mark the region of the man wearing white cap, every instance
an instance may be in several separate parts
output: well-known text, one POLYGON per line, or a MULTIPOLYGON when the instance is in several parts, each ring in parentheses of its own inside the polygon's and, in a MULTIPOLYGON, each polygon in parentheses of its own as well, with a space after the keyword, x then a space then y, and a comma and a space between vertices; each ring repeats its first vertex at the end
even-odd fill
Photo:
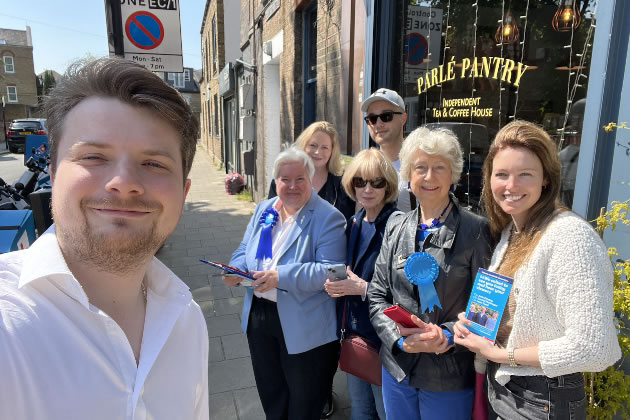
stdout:
MULTIPOLYGON (((366 121, 371 138, 379 145, 380 149, 391 162, 397 171, 400 172, 400 166, 399 153, 401 149, 403 141, 403 128, 407 118, 404 101, 398 93, 392 90, 384 88, 379 88, 364 101, 361 106, 361 111, 366 113, 364 120, 366 121)), ((399 192, 397 206, 402 212, 407 212, 416 207, 415 197, 411 197, 407 187, 407 183, 403 181, 399 181, 399 192), (413 206, 411 202, 410 198, 413 198, 413 206)))

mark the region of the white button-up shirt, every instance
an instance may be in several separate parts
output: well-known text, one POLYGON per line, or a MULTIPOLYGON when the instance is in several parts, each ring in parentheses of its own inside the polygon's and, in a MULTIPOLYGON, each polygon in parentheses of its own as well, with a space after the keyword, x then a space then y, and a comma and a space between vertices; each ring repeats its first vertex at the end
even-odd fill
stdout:
POLYGON ((147 303, 144 328, 138 364, 124 332, 111 317, 90 303, 80 284, 71 273, 60 251, 53 226, 27 250, 0 255, 0 419, 24 420, 39 419, 208 419, 208 336, 204 317, 198 305, 193 301, 188 287, 155 257, 147 270, 147 303))

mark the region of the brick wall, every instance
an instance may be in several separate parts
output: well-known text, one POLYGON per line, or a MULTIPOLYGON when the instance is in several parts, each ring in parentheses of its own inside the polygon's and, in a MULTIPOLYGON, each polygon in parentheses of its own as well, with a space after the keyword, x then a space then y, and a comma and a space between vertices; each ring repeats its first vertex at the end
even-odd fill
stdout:
POLYGON ((335 1, 329 9, 325 2, 320 2, 318 6, 317 23, 317 98, 316 119, 329 121, 339 132, 343 151, 345 143, 345 137, 341 126, 345 127, 345 122, 341 122, 346 112, 342 112, 338 98, 339 92, 342 88, 341 83, 340 33, 341 19, 341 1, 335 1))
POLYGON ((221 104, 222 100, 218 91, 218 77, 225 64, 224 23, 223 0, 209 0, 206 6, 202 37, 202 67, 203 81, 201 86, 202 120, 202 130, 201 141, 213 158, 214 162, 223 165, 222 144, 223 120, 221 104), (215 20, 216 51, 212 36, 213 20, 215 20))
POLYGON ((7 86, 15 86, 17 90, 18 100, 17 104, 22 105, 33 106, 37 104, 36 76, 34 70, 32 47, 22 46, 18 46, 0 45, 0 73, 3 77, 0 81, 0 95, 5 97, 5 101, 8 101, 7 86), (5 67, 2 57, 9 56, 13 57, 14 73, 5 72, 5 67))

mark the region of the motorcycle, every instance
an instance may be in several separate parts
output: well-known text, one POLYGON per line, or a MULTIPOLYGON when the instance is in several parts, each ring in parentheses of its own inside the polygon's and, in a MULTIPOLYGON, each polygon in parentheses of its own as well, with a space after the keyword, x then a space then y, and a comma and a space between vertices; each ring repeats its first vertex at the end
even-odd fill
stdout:
POLYGON ((8 185, 5 181, 0 178, 0 253, 8 252, 26 248, 53 223, 50 207, 51 189, 50 177, 48 171, 49 158, 47 147, 47 138, 43 136, 27 136, 27 145, 29 145, 29 137, 35 137, 34 141, 40 143, 31 148, 31 153, 25 157, 25 165, 27 169, 12 185, 8 185))
POLYGON ((33 213, 25 198, 13 187, 0 178, 0 253, 3 253, 28 248, 36 239, 33 213))

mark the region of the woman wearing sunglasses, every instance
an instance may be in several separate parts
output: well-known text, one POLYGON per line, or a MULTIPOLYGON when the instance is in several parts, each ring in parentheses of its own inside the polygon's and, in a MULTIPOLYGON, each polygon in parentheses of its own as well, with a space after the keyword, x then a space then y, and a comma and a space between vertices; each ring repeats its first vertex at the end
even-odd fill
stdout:
MULTIPOLYGON (((370 342, 378 349, 381 343, 369 319, 369 303, 366 299, 366 292, 373 275, 375 262, 379 253, 387 221, 396 209, 395 204, 398 186, 398 177, 394 168, 387 158, 379 150, 372 148, 358 153, 346 168, 342 181, 343 186, 349 196, 363 207, 350 219, 346 229, 348 243, 346 259, 348 279, 325 283, 325 288, 331 297, 339 298, 337 302, 338 331, 344 329, 344 336, 355 334, 370 342)), ((351 406, 351 419, 358 420, 385 419, 381 388, 347 372, 347 385, 351 406)))
POLYGON ((474 368, 474 354, 461 347, 453 347, 453 326, 457 320, 458 313, 465 309, 475 275, 479 267, 487 267, 491 253, 490 233, 487 220, 460 207, 452 192, 461 175, 463 164, 461 147, 455 135, 447 129, 429 129, 422 127, 413 131, 404 142, 401 151, 401 177, 409 181, 411 190, 420 203, 417 209, 403 215, 395 215, 388 223, 368 293, 371 321, 382 343, 380 357, 383 364, 382 375, 382 388, 386 417, 394 419, 471 419, 475 375, 474 368), (390 319, 383 311, 396 304, 410 311, 415 328, 406 328, 390 319))
POLYGON ((492 418, 517 419, 586 419, 583 372, 602 371, 621 357, 612 311, 613 271, 604 244, 590 225, 560 204, 561 168, 555 143, 542 128, 526 121, 513 121, 498 132, 483 165, 483 183, 482 200, 489 218, 492 233, 500 239, 492 257, 490 270, 513 278, 513 283, 494 344, 468 330, 469 321, 462 314, 455 327, 457 343, 470 349, 489 361, 487 367, 487 386, 492 418))
MULTIPOLYGON (((295 147, 306 152, 312 159, 315 166, 315 174, 312 181, 312 186, 321 198, 325 199, 344 215, 347 220, 355 213, 355 204, 348 196, 341 185, 341 171, 342 167, 340 149, 337 131, 328 121, 318 121, 309 125, 296 140, 295 147)), ((277 196, 275 180, 272 180, 269 191, 268 198, 277 196)))

